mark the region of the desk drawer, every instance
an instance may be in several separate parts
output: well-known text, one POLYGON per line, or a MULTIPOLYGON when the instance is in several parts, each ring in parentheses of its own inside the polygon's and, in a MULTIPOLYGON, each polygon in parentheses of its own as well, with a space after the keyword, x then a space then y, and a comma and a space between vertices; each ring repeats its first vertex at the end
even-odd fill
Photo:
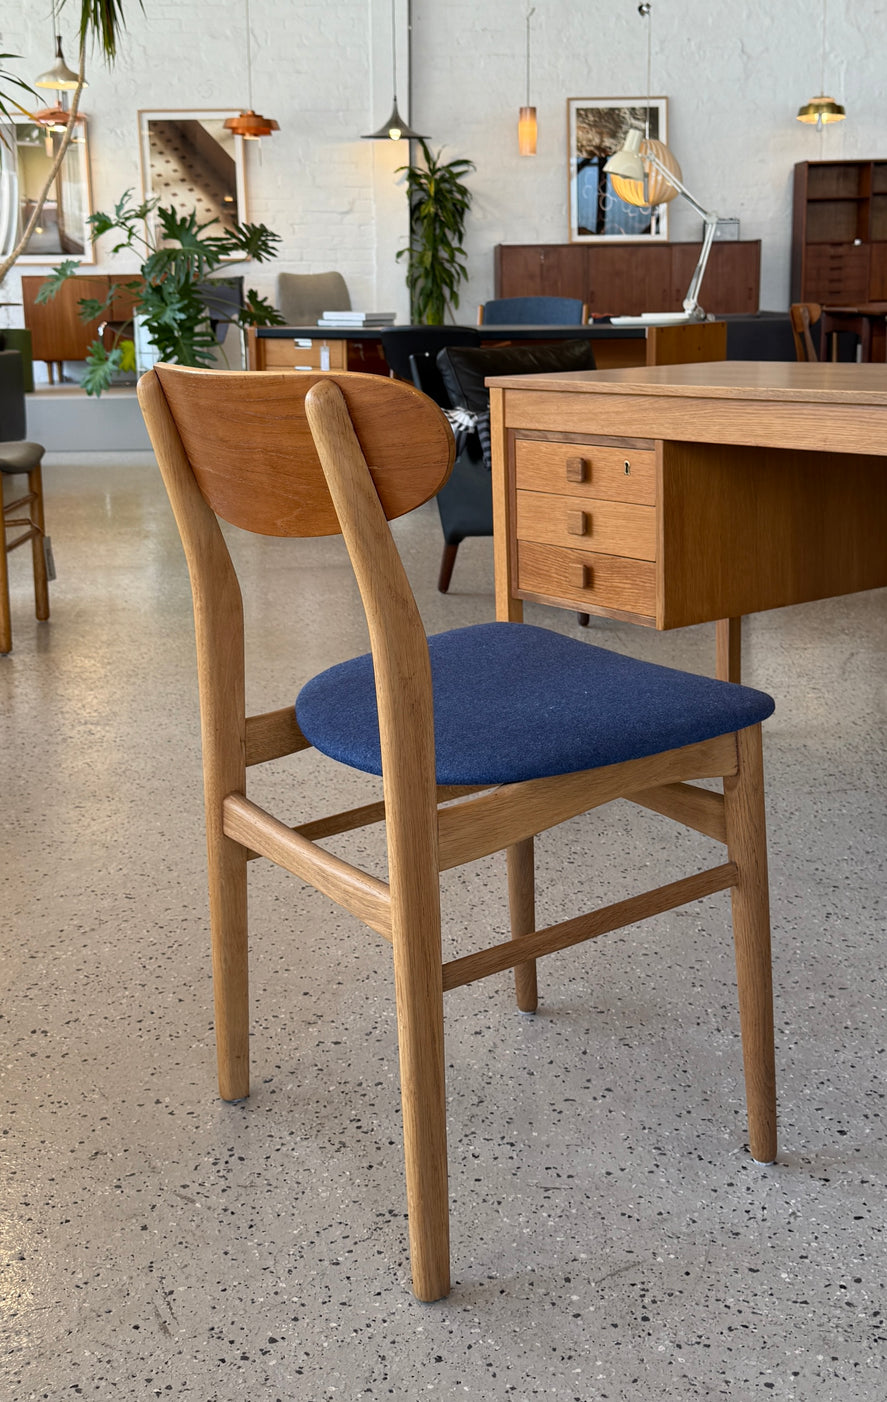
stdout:
POLYGON ((652 505, 655 501, 655 452, 651 449, 624 448, 592 444, 520 439, 515 441, 516 488, 540 492, 564 492, 573 495, 652 505))
POLYGON ((264 368, 280 370, 311 369, 346 369, 346 341, 324 342, 320 339, 310 341, 306 344, 300 344, 289 338, 262 338, 258 343, 263 348, 264 368), (322 364, 324 348, 329 352, 329 364, 322 364))
POLYGON ((586 551, 561 548, 520 540, 517 546, 517 589, 521 591, 574 605, 578 608, 608 608, 652 618, 655 613, 655 564, 651 561, 631 559, 586 551))
POLYGON ((656 529, 656 507, 599 499, 518 490, 516 500, 516 533, 518 539, 647 560, 655 559, 656 529))

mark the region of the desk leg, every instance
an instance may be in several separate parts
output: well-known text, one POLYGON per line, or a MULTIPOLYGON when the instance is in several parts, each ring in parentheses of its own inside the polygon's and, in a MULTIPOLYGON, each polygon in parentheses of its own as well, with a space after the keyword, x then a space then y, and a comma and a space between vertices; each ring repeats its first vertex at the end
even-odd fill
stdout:
POLYGON ((716 622, 716 675, 718 679, 737 683, 741 681, 741 634, 742 620, 740 616, 735 618, 721 619, 716 622))

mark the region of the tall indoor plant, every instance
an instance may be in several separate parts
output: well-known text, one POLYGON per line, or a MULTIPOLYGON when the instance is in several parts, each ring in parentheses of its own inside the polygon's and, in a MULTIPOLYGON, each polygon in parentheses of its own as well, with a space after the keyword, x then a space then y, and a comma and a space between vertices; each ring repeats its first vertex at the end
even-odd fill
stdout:
POLYGON ((473 195, 464 183, 464 176, 476 167, 469 159, 457 159, 444 164, 441 150, 434 156, 424 139, 420 141, 424 163, 399 167, 405 173, 410 209, 410 234, 408 247, 398 252, 397 257, 407 259, 407 283, 410 291, 412 320, 417 323, 443 324, 446 312, 459 306, 459 286, 467 277, 466 255, 462 245, 466 219, 473 195))
MULTIPOLYGON (((211 280, 224 283, 225 277, 211 279, 211 275, 247 259, 262 262, 274 257, 280 237, 263 225, 241 224, 217 233, 208 232, 217 221, 198 222, 193 211, 185 216, 155 199, 132 205, 130 191, 125 192, 111 214, 97 213, 89 217, 93 239, 115 232, 121 235, 112 252, 135 251, 141 260, 140 276, 112 283, 104 300, 84 298, 78 303, 83 320, 94 320, 107 312, 122 289, 134 295, 134 310, 160 360, 198 367, 214 362, 217 346, 210 309, 200 287, 211 280)), ((87 372, 82 383, 88 393, 98 395, 109 387, 117 371, 127 366, 124 359, 127 349, 119 327, 109 347, 100 339, 93 340, 87 356, 87 372)), ((251 289, 245 292, 243 304, 227 318, 214 309, 213 320, 227 320, 241 327, 283 324, 283 318, 267 300, 251 289)), ((38 302, 50 301, 63 283, 78 271, 77 260, 68 260, 57 267, 38 292, 38 302)))

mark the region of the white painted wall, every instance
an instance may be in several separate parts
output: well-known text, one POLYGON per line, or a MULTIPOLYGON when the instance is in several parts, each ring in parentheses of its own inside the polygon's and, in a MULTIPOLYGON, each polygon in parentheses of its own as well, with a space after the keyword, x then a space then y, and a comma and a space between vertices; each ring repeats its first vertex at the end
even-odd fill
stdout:
MULTIPOLYGON (((820 0, 653 0, 652 90, 669 97, 669 143, 682 164, 686 183, 704 205, 740 219, 742 236, 763 240, 762 307, 787 305, 792 165, 802 159, 887 156, 887 0, 829 0, 825 88, 848 108, 848 120, 819 134, 794 120, 797 107, 820 89, 820 0)), ((254 104, 280 122, 281 132, 248 151, 250 216, 283 235, 282 255, 274 268, 257 267, 249 281, 271 293, 276 270, 319 271, 336 266, 344 273, 355 304, 409 311, 402 270, 393 257, 406 235, 406 194, 393 169, 407 157, 406 146, 359 140, 388 116, 392 92, 389 0, 251 0, 254 104)), ((534 0, 531 95, 539 113, 539 150, 535 159, 517 156, 516 121, 525 90, 525 0, 413 0, 413 123, 449 156, 470 156, 478 168, 470 180, 475 198, 467 239, 471 279, 462 299, 462 319, 473 321, 475 305, 493 291, 493 246, 499 242, 567 241, 566 98, 579 96, 644 95, 647 33, 632 0, 534 0)), ((146 0, 145 14, 127 0, 128 29, 114 70, 93 63, 83 105, 90 118, 94 206, 107 209, 129 185, 139 190, 138 108, 239 106, 247 104, 243 0, 146 0)), ((48 65, 52 51, 48 6, 0 0, 0 48, 22 55, 17 70, 30 79, 48 65)), ((671 238, 698 238, 699 218, 680 199, 672 205, 671 238)), ((397 0, 400 110, 407 108, 405 61, 407 0, 397 0)), ((66 52, 73 59, 75 0, 61 10, 66 52)), ((133 267, 99 245, 97 266, 102 272, 133 267)), ((20 295, 14 273, 1 290, 4 301, 20 295)), ((3 311, 13 325, 22 317, 14 306, 3 311)))

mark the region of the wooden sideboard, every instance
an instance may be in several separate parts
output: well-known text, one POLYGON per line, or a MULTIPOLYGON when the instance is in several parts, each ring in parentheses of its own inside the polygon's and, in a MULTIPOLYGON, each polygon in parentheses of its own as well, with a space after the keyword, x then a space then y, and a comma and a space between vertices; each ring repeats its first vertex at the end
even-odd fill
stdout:
MULTIPOLYGON (((598 244, 497 245, 494 251, 495 297, 550 295, 580 298, 594 316, 637 315, 645 312, 680 311, 701 249, 700 243, 676 243, 652 241, 648 244, 622 243, 603 240, 598 244)), ((761 244, 759 240, 715 242, 699 297, 704 308, 713 314, 756 313, 759 305, 761 244)))
POLYGON ((887 160, 804 161, 795 165, 794 183, 791 291, 791 301, 842 305, 887 300, 887 160))
POLYGON ((127 321, 131 319, 134 298, 132 292, 120 291, 108 310, 99 318, 83 321, 79 313, 79 301, 85 298, 104 300, 113 280, 108 274, 75 275, 63 284, 53 299, 46 303, 37 302, 37 294, 47 279, 41 275, 22 276, 22 286, 25 326, 31 333, 33 359, 47 362, 51 380, 53 366, 66 361, 85 360, 90 342, 96 339, 99 325, 107 321, 127 321))

